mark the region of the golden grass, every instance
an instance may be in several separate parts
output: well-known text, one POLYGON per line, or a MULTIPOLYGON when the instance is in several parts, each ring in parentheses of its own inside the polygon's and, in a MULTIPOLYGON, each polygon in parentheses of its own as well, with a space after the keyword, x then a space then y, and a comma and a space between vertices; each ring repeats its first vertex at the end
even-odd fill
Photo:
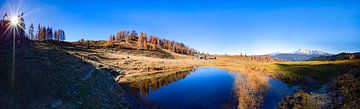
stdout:
POLYGON ((268 77, 262 74, 261 72, 266 70, 268 70, 263 67, 265 63, 254 61, 246 57, 236 56, 220 56, 215 60, 210 61, 206 65, 208 66, 220 68, 228 70, 232 72, 236 75, 235 86, 235 90, 237 94, 239 103, 238 108, 242 109, 247 108, 258 108, 262 105, 263 99, 264 98, 260 95, 264 93, 265 93, 266 89, 268 85, 268 77), (240 72, 242 73, 237 73, 240 72))
POLYGON ((317 81, 317 83, 315 87, 331 81, 331 80, 340 75, 347 72, 352 69, 360 67, 360 60, 352 60, 330 61, 317 61, 295 62, 259 62, 251 60, 238 56, 221 56, 217 57, 217 59, 207 63, 206 66, 209 66, 221 68, 234 72, 242 72, 237 74, 236 83, 236 89, 238 96, 239 104, 238 108, 244 108, 257 107, 261 106, 262 100, 263 100, 261 96, 254 96, 254 94, 263 94, 268 84, 266 76, 272 77, 276 79, 279 79, 290 84, 303 84, 305 76, 309 77, 317 81))
MULTIPOLYGON (((328 82, 337 76, 347 72, 351 69, 360 67, 360 60, 327 61, 292 62, 276 62, 278 60, 267 57, 260 57, 262 56, 255 57, 233 56, 217 56, 217 60, 199 60, 191 59, 191 56, 176 54, 166 50, 160 51, 149 51, 120 49, 113 49, 95 48, 88 51, 69 50, 68 53, 79 56, 87 57, 85 60, 91 63, 98 64, 115 69, 121 70, 125 75, 117 78, 118 82, 124 82, 145 81, 139 85, 143 84, 147 85, 151 83, 158 83, 153 78, 165 77, 168 75, 174 74, 174 71, 179 70, 188 69, 189 67, 204 66, 216 67, 228 70, 232 72, 236 75, 235 88, 237 92, 239 104, 238 108, 260 108, 263 100, 261 94, 264 93, 268 85, 268 77, 272 77, 291 84, 303 84, 305 75, 318 81, 318 84, 322 84, 328 82)), ((146 92, 147 88, 141 90, 146 92)))
POLYGON ((340 75, 340 74, 347 73, 349 70, 360 67, 360 60, 341 60, 339 61, 316 61, 296 62, 274 62, 265 64, 265 67, 274 73, 277 73, 282 75, 291 80, 296 80, 292 82, 294 82, 303 80, 305 76, 312 78, 316 80, 321 84, 328 82, 332 79, 340 75))
POLYGON ((329 61, 316 61, 294 62, 258 62, 246 59, 246 58, 231 56, 219 56, 218 59, 206 65, 225 69, 236 72, 242 72, 242 73, 255 71, 259 74, 264 74, 271 77, 279 79, 288 79, 285 81, 290 83, 301 82, 304 78, 305 75, 316 80, 321 84, 329 81, 339 75, 345 73, 354 68, 360 68, 360 60, 351 60, 329 61))

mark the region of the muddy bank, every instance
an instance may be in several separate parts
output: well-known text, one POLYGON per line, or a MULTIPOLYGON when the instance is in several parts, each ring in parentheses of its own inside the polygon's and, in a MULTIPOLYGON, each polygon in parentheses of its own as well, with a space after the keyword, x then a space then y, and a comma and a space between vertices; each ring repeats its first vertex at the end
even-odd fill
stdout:
POLYGON ((358 68, 350 70, 348 73, 346 73, 340 76, 328 83, 323 85, 322 88, 319 89, 313 92, 306 92, 301 90, 297 92, 294 96, 288 96, 285 101, 279 103, 279 107, 284 109, 289 108, 360 108, 360 104, 359 106, 360 100, 360 72, 359 68, 358 68))

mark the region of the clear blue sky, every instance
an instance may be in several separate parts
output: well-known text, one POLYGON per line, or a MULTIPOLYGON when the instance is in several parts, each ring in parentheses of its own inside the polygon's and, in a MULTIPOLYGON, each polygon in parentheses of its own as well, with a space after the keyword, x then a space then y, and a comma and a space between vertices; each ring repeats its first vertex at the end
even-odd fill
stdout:
MULTIPOLYGON (((160 0, 156 1, 146 0, 22 0, 21 9, 26 13, 33 12, 26 17, 26 23, 43 24, 57 28, 62 28, 66 31, 67 41, 75 41, 82 38, 94 40, 107 39, 109 35, 123 29, 145 32, 159 37, 182 42, 201 51, 212 53, 217 53, 238 54, 242 52, 249 54, 262 54, 279 51, 287 52, 301 48, 310 49, 323 50, 331 53, 360 51, 360 1, 340 0, 336 1, 326 0, 306 0, 272 1, 268 0, 264 1, 248 0, 249 1, 209 0, 160 0)), ((17 5, 19 0, 15 0, 17 3, 12 0, 7 1, 1 0, 2 11, 6 10, 5 3, 8 2, 12 5, 17 5)))

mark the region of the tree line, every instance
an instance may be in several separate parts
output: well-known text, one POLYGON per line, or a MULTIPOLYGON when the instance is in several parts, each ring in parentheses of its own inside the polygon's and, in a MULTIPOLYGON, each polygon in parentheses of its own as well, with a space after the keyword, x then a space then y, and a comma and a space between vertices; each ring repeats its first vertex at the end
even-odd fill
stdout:
MULTIPOLYGON (((16 30, 21 34, 19 35, 24 36, 31 40, 37 40, 42 41, 49 40, 64 41, 66 37, 65 35, 65 31, 63 29, 53 30, 52 28, 40 25, 39 23, 37 30, 37 31, 35 34, 34 25, 32 24, 30 24, 27 34, 25 34, 25 26, 24 15, 22 12, 19 16, 18 14, 19 24, 16 26, 19 26, 19 30, 16 30)), ((8 27, 10 22, 10 17, 6 12, 0 22, 1 29, 4 29, 5 27, 5 30, 1 30, 4 31, 10 27, 8 27)))
MULTIPOLYGON (((183 43, 178 42, 170 40, 164 39, 162 39, 153 35, 147 35, 147 33, 141 32, 139 33, 134 30, 130 31, 124 30, 122 30, 113 35, 110 35, 108 42, 108 45, 112 45, 117 42, 125 42, 125 46, 126 45, 130 46, 130 48, 138 49, 151 50, 155 50, 159 48, 161 48, 169 50, 177 53, 190 55, 199 53, 198 52, 198 51, 194 49, 187 46, 183 43)), ((121 46, 123 45, 118 45, 121 46)))
POLYGON ((65 35, 65 31, 63 29, 53 30, 53 29, 49 27, 43 26, 39 24, 37 28, 37 32, 35 34, 34 31, 34 25, 32 24, 29 26, 28 33, 27 37, 31 40, 37 40, 42 41, 51 40, 60 41, 64 41, 66 37, 65 35))

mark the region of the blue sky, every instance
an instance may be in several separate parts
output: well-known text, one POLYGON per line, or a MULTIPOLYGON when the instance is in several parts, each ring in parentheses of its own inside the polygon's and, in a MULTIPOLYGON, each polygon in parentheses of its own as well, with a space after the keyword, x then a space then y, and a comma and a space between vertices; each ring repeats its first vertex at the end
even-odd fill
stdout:
MULTIPOLYGON (((221 54, 237 54, 241 53, 254 54, 264 54, 278 51, 289 52, 300 48, 322 50, 332 53, 360 51, 360 1, 341 0, 337 1, 325 0, 299 0, 283 1, 277 0, 273 1, 267 0, 260 1, 254 0, 240 0, 236 1, 224 0, 158 0, 156 1, 144 0, 50 0, 22 0, 20 9, 26 13, 32 13, 26 17, 26 24, 32 22, 37 25, 39 23, 57 28, 63 28, 66 33, 68 41, 75 41, 81 38, 95 40, 106 40, 110 34, 113 34, 122 29, 133 30, 144 32, 164 38, 182 42, 201 51, 205 52, 221 54)), ((6 3, 16 6, 19 2, 19 0, 0 1, 2 7, 1 11, 7 10, 6 3)))

